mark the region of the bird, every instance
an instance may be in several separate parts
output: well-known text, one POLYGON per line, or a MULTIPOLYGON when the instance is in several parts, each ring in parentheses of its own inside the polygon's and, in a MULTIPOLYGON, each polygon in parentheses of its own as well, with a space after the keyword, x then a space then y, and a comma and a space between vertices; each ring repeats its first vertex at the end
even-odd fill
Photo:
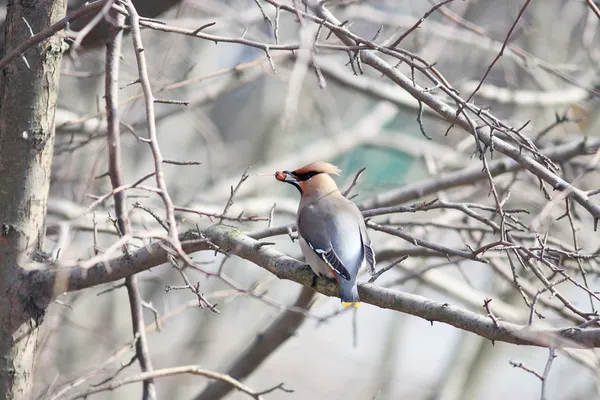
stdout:
POLYGON ((360 302, 356 279, 359 271, 365 264, 371 274, 375 273, 375 256, 362 214, 354 203, 342 195, 331 175, 339 175, 341 171, 338 167, 326 162, 314 162, 293 171, 276 171, 275 178, 279 181, 290 184, 297 188, 301 195, 296 221, 299 241, 302 252, 315 275, 335 279, 339 287, 342 306, 359 308, 360 302))

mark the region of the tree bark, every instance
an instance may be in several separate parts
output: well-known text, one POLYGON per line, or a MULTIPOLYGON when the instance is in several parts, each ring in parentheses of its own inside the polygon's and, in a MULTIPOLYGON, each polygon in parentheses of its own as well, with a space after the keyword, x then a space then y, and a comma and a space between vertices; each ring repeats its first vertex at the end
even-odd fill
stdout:
MULTIPOLYGON (((54 140, 54 120, 63 47, 63 41, 58 35, 53 37, 31 48, 2 71, 0 85, 0 399, 25 399, 31 397, 33 380, 32 375, 38 329, 48 304, 40 299, 22 276, 28 268, 28 260, 44 258, 43 247, 45 231, 45 218, 54 140)), ((36 33, 40 32, 66 15, 66 0, 22 0, 9 2, 7 10, 4 52, 10 51, 36 33)))

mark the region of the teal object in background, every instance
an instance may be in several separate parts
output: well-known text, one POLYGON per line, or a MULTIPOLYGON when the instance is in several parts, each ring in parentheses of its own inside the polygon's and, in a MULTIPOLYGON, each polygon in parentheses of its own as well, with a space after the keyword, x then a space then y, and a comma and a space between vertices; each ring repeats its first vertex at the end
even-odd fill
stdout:
POLYGON ((352 194, 359 194, 354 200, 359 201, 375 194, 399 187, 418 179, 417 175, 422 175, 425 170, 425 166, 422 159, 395 149, 386 148, 376 145, 366 144, 357 147, 344 155, 332 160, 334 164, 339 166, 342 170, 340 177, 336 179, 341 189, 345 191, 360 168, 366 168, 358 184, 353 190, 352 194))
MULTIPOLYGON (((358 170, 364 167, 366 168, 357 186, 353 190, 352 194, 358 194, 353 200, 359 202, 372 195, 391 190, 419 180, 424 179, 428 176, 426 165, 422 157, 401 150, 393 145, 387 147, 378 143, 385 143, 385 139, 375 144, 366 143, 356 147, 342 156, 335 158, 332 162, 343 170, 340 178, 335 180, 343 191, 349 186, 358 170)), ((423 137, 413 112, 399 109, 396 117, 386 125, 384 129, 378 134, 378 138, 398 138, 400 132, 406 135, 426 141, 423 137)), ((425 117, 424 122, 426 131, 430 127, 425 117)))

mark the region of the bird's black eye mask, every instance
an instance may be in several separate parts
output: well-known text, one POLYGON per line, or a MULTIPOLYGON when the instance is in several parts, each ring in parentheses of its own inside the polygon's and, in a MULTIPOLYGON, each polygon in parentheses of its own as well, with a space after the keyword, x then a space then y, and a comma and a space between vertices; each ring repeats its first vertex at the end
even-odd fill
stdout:
POLYGON ((314 171, 310 171, 305 173, 299 173, 287 171, 277 171, 275 174, 275 178, 279 181, 281 181, 292 185, 298 189, 300 193, 303 193, 302 189, 299 182, 304 182, 310 180, 314 176, 320 174, 321 172, 314 171))
POLYGON ((295 177, 299 181, 307 181, 314 176, 319 174, 322 172, 314 171, 310 171, 308 172, 299 174, 294 172, 288 172, 288 174, 290 174, 295 177))

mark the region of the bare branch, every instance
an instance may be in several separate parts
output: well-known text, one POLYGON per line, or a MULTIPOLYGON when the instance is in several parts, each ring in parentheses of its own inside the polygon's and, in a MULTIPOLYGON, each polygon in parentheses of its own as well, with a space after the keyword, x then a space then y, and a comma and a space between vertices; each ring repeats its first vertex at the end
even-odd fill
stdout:
MULTIPOLYGON (((399 70, 390 65, 372 50, 360 52, 361 60, 386 76, 411 94, 416 99, 427 105, 448 120, 455 123, 474 136, 486 146, 491 147, 516 161, 538 178, 548 183, 556 190, 567 191, 567 195, 571 197, 591 214, 594 219, 594 228, 597 228, 597 222, 600 218, 600 206, 591 201, 586 193, 563 179, 534 158, 525 154, 521 147, 517 148, 499 138, 492 139, 491 133, 475 128, 477 124, 463 112, 459 115, 448 105, 418 85, 413 84, 411 79, 402 74, 399 70)), ((305 1, 310 9, 319 17, 331 23, 326 25, 349 47, 353 47, 360 43, 367 44, 384 53, 389 53, 384 49, 380 48, 375 44, 360 38, 352 34, 346 29, 338 28, 342 24, 322 3, 315 0, 305 1)), ((454 100, 466 108, 473 109, 470 105, 460 98, 451 88, 447 88, 443 91, 454 100)), ((440 76, 433 76, 425 70, 421 69, 426 75, 433 79, 438 80, 440 76)), ((285 6, 271 0, 266 0, 275 5, 279 5, 285 10, 285 6)), ((479 115, 491 116, 488 113, 482 113, 479 109, 479 115)), ((505 126, 499 120, 500 126, 505 126)), ((443 84, 440 88, 444 88, 443 84)))
POLYGON ((449 248, 445 246, 430 242, 422 239, 416 238, 404 232, 403 230, 391 228, 374 223, 370 221, 367 221, 367 226, 372 229, 387 233, 401 238, 416 246, 421 246, 441 253, 447 256, 454 255, 459 256, 463 258, 486 263, 487 261, 483 259, 475 252, 449 248))
POLYGON ((349 197, 348 196, 352 190, 357 184, 361 176, 366 169, 366 168, 363 167, 357 172, 353 180, 349 186, 343 193, 344 198, 345 197, 349 197))
MULTIPOLYGON (((458 171, 446 173, 429 179, 425 181, 406 185, 401 188, 377 195, 358 206, 362 209, 388 206, 418 199, 441 190, 452 188, 471 183, 487 178, 487 174, 478 166, 463 169, 458 171)), ((562 145, 542 150, 546 156, 555 161, 567 160, 580 155, 595 153, 600 147, 600 139, 592 140, 583 139, 579 141, 575 141, 562 145)), ((492 177, 509 172, 513 172, 524 168, 524 166, 516 160, 506 158, 502 158, 489 162, 488 169, 492 177)))
POLYGON ((590 8, 599 19, 600 19, 600 10, 599 8, 593 0, 586 0, 587 3, 590 8))
MULTIPOLYGON (((496 341, 545 347, 600 347, 600 328, 590 328, 582 329, 577 327, 555 328, 537 328, 500 321, 497 328, 491 319, 479 314, 445 303, 441 303, 416 295, 379 287, 372 284, 361 284, 358 289, 363 302, 417 316, 428 321, 439 321, 496 341)), ((235 255, 255 263, 280 278, 294 281, 310 288, 314 274, 306 265, 281 253, 269 246, 256 246, 257 241, 243 234, 234 228, 217 224, 202 232, 200 240, 185 240, 198 237, 198 231, 191 231, 183 235, 181 239, 184 251, 189 252, 212 249, 212 242, 224 251, 235 250, 235 255)), ((40 288, 40 292, 51 294, 56 281, 65 283, 62 291, 76 290, 112 281, 166 262, 169 253, 158 243, 139 250, 128 256, 123 256, 86 268, 75 266, 69 268, 47 269, 39 269, 31 271, 28 276, 32 284, 40 288)), ((317 291, 328 296, 339 296, 339 289, 335 283, 326 279, 319 279, 315 287, 317 291)))
POLYGON ((88 397, 92 394, 107 391, 111 391, 124 385, 147 380, 173 376, 177 375, 188 374, 202 376, 212 379, 223 381, 237 390, 255 399, 262 399, 262 395, 270 392, 275 389, 279 389, 285 391, 289 391, 289 389, 284 389, 281 384, 265 391, 257 392, 233 378, 225 374, 207 370, 195 365, 190 365, 186 366, 181 366, 170 368, 166 368, 127 377, 87 390, 74 396, 65 398, 69 400, 74 400, 88 397))
MULTIPOLYGON (((110 9, 109 13, 115 24, 108 24, 111 36, 106 45, 106 60, 105 93, 107 120, 107 132, 109 160, 109 174, 113 190, 125 185, 121 163, 120 124, 118 110, 118 93, 119 63, 121 52, 121 44, 125 17, 110 9)), ((139 338, 136 342, 136 358, 140 364, 141 370, 146 373, 151 373, 153 369, 149 353, 147 339, 145 333, 145 325, 143 315, 143 303, 139 290, 139 285, 135 274, 124 279, 128 294, 132 319, 133 336, 139 338)), ((116 216, 119 233, 123 235, 131 235, 132 231, 128 218, 125 191, 121 191, 114 194, 116 216)), ((143 400, 156 400, 156 389, 152 378, 144 380, 143 391, 143 400)), ((124 245, 124 254, 129 254, 128 249, 124 245)))
POLYGON ((247 180, 249 176, 247 173, 249 169, 248 167, 242 174, 242 175, 239 181, 235 187, 236 188, 232 187, 230 189, 230 195, 227 201, 221 216, 220 218, 220 222, 222 222, 226 217, 227 212, 233 203, 233 200, 236 194, 243 183, 247 180))
POLYGON ((132 39, 137 62, 140 82, 144 94, 146 109, 146 117, 151 149, 154 159, 154 163, 156 182, 160 192, 159 194, 165 206, 166 217, 169 227, 169 233, 172 243, 177 251, 181 249, 177 233, 177 226, 174 214, 174 205, 168 192, 165 178, 162 167, 163 159, 160 148, 158 143, 155 116, 154 104, 155 100, 150 83, 146 63, 146 59, 143 53, 144 50, 141 38, 140 25, 140 18, 131 0, 127 0, 125 4, 130 18, 132 39))
POLYGON ((421 24, 434 12, 441 7, 455 0, 444 0, 439 3, 435 5, 429 10, 425 13, 423 17, 421 18, 411 27, 390 45, 391 49, 397 47, 402 41, 405 38, 417 29, 418 29, 421 24))

